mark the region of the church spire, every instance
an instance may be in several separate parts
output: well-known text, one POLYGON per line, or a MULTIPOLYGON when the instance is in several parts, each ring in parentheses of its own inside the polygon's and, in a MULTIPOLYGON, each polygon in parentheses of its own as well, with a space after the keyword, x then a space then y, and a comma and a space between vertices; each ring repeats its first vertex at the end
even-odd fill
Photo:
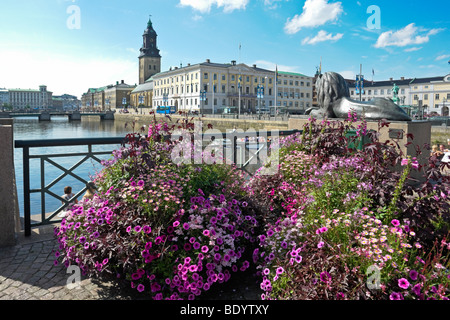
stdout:
POLYGON ((153 28, 151 20, 151 15, 149 15, 149 20, 147 25, 147 29, 152 29, 153 28))
POLYGON ((140 57, 143 56, 156 57, 160 57, 159 51, 157 48, 157 34, 153 27, 151 19, 151 15, 150 14, 149 19, 147 24, 147 28, 144 32, 143 37, 143 45, 139 52, 141 52, 140 57))

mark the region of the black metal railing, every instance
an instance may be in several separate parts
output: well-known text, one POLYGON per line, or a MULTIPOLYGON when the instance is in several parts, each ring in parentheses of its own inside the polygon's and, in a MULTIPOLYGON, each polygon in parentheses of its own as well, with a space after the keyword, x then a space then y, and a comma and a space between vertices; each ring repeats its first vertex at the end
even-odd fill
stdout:
MULTIPOLYGON (((24 219, 24 230, 25 236, 30 236, 32 227, 51 224, 61 222, 61 219, 53 219, 68 206, 69 202, 52 192, 50 188, 67 176, 70 176, 86 184, 85 178, 75 174, 74 170, 87 161, 91 159, 101 163, 99 155, 111 155, 113 150, 105 151, 93 151, 92 146, 97 145, 119 145, 127 142, 124 137, 101 137, 95 138, 54 139, 38 140, 15 140, 15 148, 23 149, 23 197, 24 219), (87 146, 87 152, 30 154, 30 149, 46 147, 66 147, 69 146, 87 146), (40 159, 40 188, 31 189, 30 184, 30 159, 40 159), (41 215, 40 222, 31 223, 31 193, 41 193, 41 215), (63 171, 61 175, 48 184, 45 183, 45 162, 63 171), (61 201, 62 205, 48 216, 44 199, 46 194, 61 201), (65 168, 51 159, 60 157, 84 157, 70 168, 65 168)), ((230 148, 231 155, 230 160, 240 169, 244 170, 251 175, 265 159, 260 156, 265 151, 269 152, 270 144, 278 137, 288 136, 302 131, 297 130, 280 130, 262 131, 233 132, 217 134, 202 134, 202 144, 218 139, 222 141, 222 148, 230 148), (253 168, 249 169, 252 164, 253 168)), ((86 191, 86 186, 73 197, 78 197, 86 191)))

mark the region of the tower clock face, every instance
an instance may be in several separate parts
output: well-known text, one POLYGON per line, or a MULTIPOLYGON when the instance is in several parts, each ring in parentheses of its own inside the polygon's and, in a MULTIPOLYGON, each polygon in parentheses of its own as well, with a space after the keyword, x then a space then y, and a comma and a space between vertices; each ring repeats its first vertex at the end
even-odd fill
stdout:
POLYGON ((150 42, 153 42, 155 40, 152 38, 150 38, 150 42))

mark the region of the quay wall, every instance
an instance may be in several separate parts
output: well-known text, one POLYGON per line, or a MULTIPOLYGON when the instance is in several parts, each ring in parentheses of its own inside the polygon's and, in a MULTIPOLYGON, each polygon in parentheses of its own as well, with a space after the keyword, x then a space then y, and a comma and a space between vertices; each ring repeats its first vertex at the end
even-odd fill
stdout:
MULTIPOLYGON (((263 129, 270 130, 288 130, 288 121, 272 121, 264 120, 242 119, 214 118, 206 117, 201 119, 203 123, 203 129, 207 131, 207 124, 211 124, 213 128, 225 132, 229 130, 238 129, 248 130, 249 129, 259 130, 263 129)), ((141 126, 150 124, 154 121, 154 117, 159 120, 163 119, 167 119, 165 116, 157 115, 120 114, 116 112, 115 117, 115 121, 127 122, 130 123, 135 121, 137 129, 141 126)), ((175 123, 177 120, 181 120, 185 117, 175 115, 171 115, 171 123, 175 123)), ((194 120, 198 120, 201 118, 194 118, 194 120)))

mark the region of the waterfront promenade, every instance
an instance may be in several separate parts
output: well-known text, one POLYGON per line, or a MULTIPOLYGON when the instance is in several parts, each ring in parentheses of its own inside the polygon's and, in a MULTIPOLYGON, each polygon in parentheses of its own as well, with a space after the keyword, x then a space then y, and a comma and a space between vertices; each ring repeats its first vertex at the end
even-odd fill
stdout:
POLYGON ((79 288, 69 289, 67 285, 68 280, 71 274, 66 273, 66 268, 62 265, 54 265, 55 257, 55 252, 58 248, 58 244, 53 235, 53 226, 48 226, 38 229, 33 229, 33 233, 30 237, 26 237, 21 233, 18 234, 17 244, 13 246, 4 248, 0 248, 0 300, 113 300, 123 300, 136 298, 120 292, 114 283, 107 281, 101 281, 82 277, 79 288))

